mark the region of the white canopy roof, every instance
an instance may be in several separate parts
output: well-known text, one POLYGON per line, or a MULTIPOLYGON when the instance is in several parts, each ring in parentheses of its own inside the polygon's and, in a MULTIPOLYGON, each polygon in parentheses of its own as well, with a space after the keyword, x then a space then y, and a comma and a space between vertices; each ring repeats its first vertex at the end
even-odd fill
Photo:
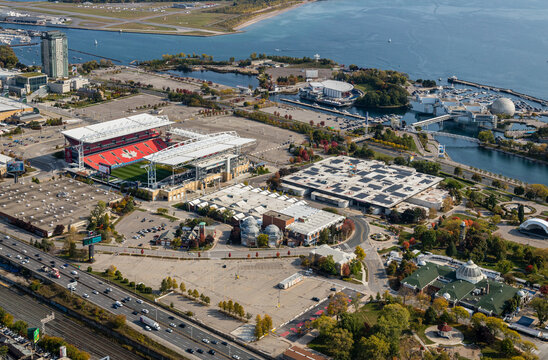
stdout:
POLYGON ((194 139, 174 145, 163 150, 145 157, 149 161, 170 166, 175 166, 193 161, 202 158, 251 144, 256 139, 246 138, 241 138, 234 132, 222 133, 212 134, 208 136, 194 139))
POLYGON ((61 132, 64 136, 75 140, 90 143, 98 142, 138 132, 174 124, 165 116, 158 116, 145 113, 124 118, 117 119, 97 124, 77 128, 68 130, 61 132))

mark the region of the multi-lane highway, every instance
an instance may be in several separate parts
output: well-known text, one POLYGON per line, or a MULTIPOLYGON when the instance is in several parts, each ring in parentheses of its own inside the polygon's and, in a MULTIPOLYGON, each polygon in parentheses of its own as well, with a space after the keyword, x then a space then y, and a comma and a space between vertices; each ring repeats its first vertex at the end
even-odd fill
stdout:
POLYGON ((97 278, 70 265, 66 266, 62 260, 39 250, 23 242, 3 236, 0 243, 0 257, 12 263, 29 270, 42 277, 47 277, 51 281, 66 288, 68 284, 76 280, 78 282, 72 295, 84 297, 85 293, 88 301, 117 315, 121 314, 126 316, 127 321, 138 325, 142 332, 161 343, 169 343, 178 348, 189 357, 196 357, 202 359, 262 359, 262 358, 233 343, 214 335, 205 329, 178 317, 148 302, 135 299, 134 295, 115 286, 107 284, 102 280, 97 278), (160 324, 160 330, 146 331, 139 320, 143 312, 148 312, 147 316, 160 324), (45 264, 49 269, 53 266, 60 270, 60 279, 54 278, 45 273, 41 269, 45 264), (124 302, 122 307, 114 308, 113 306, 116 301, 121 301, 129 296, 132 300, 124 302), (107 287, 112 290, 107 292, 107 287), (173 332, 168 332, 169 328, 173 332), (26 258, 27 262, 23 263, 26 258))

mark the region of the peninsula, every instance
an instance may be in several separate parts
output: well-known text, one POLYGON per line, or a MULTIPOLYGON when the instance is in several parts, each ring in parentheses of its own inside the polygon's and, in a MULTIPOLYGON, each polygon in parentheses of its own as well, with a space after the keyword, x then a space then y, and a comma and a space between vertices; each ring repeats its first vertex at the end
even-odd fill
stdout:
POLYGON ((70 0, 61 2, 46 2, 40 1, 22 2, 0 1, 0 9, 8 9, 13 12, 19 12, 18 16, 0 16, 0 22, 9 23, 20 23, 92 30, 146 33, 193 36, 212 36, 229 34, 239 32, 247 26, 290 10, 313 0, 265 0, 255 1, 247 0, 185 3, 177 2, 134 2, 130 3, 112 2, 101 3, 91 2, 76 2, 70 0))

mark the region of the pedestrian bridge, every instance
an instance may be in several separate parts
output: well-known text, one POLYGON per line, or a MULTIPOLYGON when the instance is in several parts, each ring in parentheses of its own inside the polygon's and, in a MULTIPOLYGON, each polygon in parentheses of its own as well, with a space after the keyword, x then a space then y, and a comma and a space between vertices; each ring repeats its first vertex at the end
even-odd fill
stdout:
POLYGON ((429 119, 421 121, 411 124, 412 127, 416 129, 418 127, 425 127, 432 124, 441 122, 449 120, 453 118, 453 116, 451 115, 446 114, 429 119))
POLYGON ((433 136, 441 136, 459 139, 473 142, 478 144, 481 142, 476 138, 461 135, 444 132, 428 131, 422 131, 424 132, 432 135, 433 136))

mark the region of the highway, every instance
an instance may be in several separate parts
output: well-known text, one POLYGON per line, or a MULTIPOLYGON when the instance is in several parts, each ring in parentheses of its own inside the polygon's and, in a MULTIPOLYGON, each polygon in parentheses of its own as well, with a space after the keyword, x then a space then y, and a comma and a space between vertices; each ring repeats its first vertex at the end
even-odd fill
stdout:
POLYGON ((162 344, 169 343, 180 349, 181 353, 185 352, 185 356, 203 359, 263 359, 237 345, 236 345, 214 335, 203 328, 180 318, 146 301, 140 305, 131 293, 127 292, 113 285, 108 285, 99 279, 70 265, 62 269, 64 261, 18 240, 8 239, 4 236, 0 243, 0 257, 18 266, 30 270, 38 277, 46 278, 64 288, 76 278, 70 273, 76 270, 78 277, 74 296, 90 295, 86 300, 116 315, 121 314, 126 316, 127 321, 137 325, 141 332, 162 344), (142 310, 148 311, 147 316, 157 321, 160 325, 160 330, 146 331, 139 320, 142 310), (56 279, 41 271, 43 265, 59 269, 61 277, 56 279), (113 305, 115 301, 120 301, 128 296, 132 299, 121 307, 115 309, 113 305), (21 264, 21 260, 16 258, 17 255, 28 258, 29 263, 21 264), (104 292, 108 287, 113 290, 108 293, 104 292), (189 349, 195 351, 192 356, 187 350, 189 349), (215 351, 215 355, 209 354, 210 349, 215 351), (210 343, 204 343, 202 339, 207 339, 210 343), (174 323, 175 327, 170 327, 169 323, 174 323), (197 349, 201 349, 204 353, 198 353, 197 349), (174 331, 172 333, 168 332, 169 327, 174 331))
POLYGON ((40 320, 53 313, 55 314, 55 319, 48 322, 45 327, 45 333, 51 336, 61 337, 69 343, 74 345, 78 348, 89 353, 93 359, 98 359, 103 357, 109 355, 111 359, 120 360, 138 360, 143 358, 127 350, 120 345, 112 341, 103 335, 97 333, 66 316, 61 312, 57 310, 53 310, 49 307, 37 301, 24 293, 20 293, 12 288, 0 287, 0 306, 13 315, 16 320, 21 319, 28 323, 30 327, 38 327, 42 329, 42 325, 40 320))

